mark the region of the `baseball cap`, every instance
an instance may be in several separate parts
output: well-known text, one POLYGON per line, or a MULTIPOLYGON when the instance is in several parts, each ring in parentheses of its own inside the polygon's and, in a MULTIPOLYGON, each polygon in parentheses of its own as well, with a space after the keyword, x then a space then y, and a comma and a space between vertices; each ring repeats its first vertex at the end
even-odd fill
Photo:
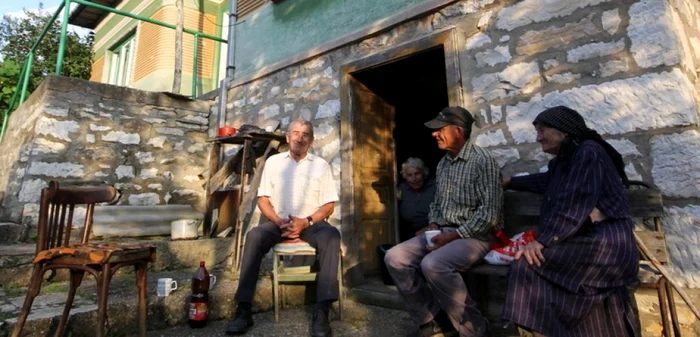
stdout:
POLYGON ((446 107, 440 111, 436 117, 429 121, 424 123, 425 126, 431 129, 439 129, 447 125, 453 125, 463 127, 469 130, 474 122, 474 118, 469 111, 461 107, 457 106, 453 106, 451 107, 446 107))

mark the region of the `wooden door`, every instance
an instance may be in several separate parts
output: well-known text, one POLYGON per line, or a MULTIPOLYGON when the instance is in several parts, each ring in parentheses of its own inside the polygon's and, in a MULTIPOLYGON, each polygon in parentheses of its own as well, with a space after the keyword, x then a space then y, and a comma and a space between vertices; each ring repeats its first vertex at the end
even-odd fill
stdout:
POLYGON ((377 251, 377 245, 395 243, 396 232, 395 163, 393 134, 394 124, 394 107, 386 102, 357 80, 351 77, 349 81, 351 91, 351 105, 354 114, 355 146, 353 150, 353 163, 354 201, 355 217, 358 227, 355 233, 359 235, 359 257, 365 274, 374 274, 379 272, 380 266, 377 251))

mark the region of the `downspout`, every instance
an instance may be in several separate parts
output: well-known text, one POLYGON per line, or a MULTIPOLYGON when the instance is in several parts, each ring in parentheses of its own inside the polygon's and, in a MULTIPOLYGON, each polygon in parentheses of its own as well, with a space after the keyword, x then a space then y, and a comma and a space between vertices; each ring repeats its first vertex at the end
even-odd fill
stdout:
POLYGON ((224 126, 226 121, 226 107, 228 84, 233 78, 235 70, 235 28, 237 21, 237 0, 229 0, 229 16, 227 46, 227 56, 226 77, 221 80, 219 95, 218 118, 217 129, 224 126))
POLYGON ((230 0, 229 19, 229 28, 227 45, 228 47, 228 57, 226 73, 226 79, 233 79, 235 68, 235 29, 237 21, 237 0, 230 0))

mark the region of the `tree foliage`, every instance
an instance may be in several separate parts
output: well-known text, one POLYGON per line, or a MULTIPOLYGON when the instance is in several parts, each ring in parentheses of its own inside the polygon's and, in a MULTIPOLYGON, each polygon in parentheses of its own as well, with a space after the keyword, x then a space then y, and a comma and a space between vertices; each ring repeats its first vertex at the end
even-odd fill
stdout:
MULTIPOLYGON (((38 10, 31 10, 24 9, 24 17, 4 16, 0 22, 0 75, 0 111, 4 111, 14 91, 19 77, 19 73, 31 50, 54 13, 44 10, 41 3, 38 10)), ((68 30, 66 38, 62 75, 77 78, 89 79, 93 54, 92 49, 95 36, 91 33, 83 37, 68 30)), ((28 86, 28 91, 32 92, 43 80, 46 76, 55 72, 56 63, 60 40, 61 25, 60 16, 49 29, 41 42, 37 45, 31 73, 31 80, 28 86)))

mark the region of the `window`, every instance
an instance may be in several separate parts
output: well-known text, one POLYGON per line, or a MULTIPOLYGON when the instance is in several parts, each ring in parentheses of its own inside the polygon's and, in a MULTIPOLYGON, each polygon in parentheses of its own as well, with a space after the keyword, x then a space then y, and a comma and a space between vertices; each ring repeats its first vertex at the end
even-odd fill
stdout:
POLYGON ((133 51, 135 43, 134 34, 133 33, 114 48, 110 50, 109 77, 107 83, 122 86, 128 86, 131 78, 131 71, 133 64, 133 51))
POLYGON ((239 0, 237 4, 238 17, 239 19, 247 15, 260 7, 265 4, 266 0, 239 0))

